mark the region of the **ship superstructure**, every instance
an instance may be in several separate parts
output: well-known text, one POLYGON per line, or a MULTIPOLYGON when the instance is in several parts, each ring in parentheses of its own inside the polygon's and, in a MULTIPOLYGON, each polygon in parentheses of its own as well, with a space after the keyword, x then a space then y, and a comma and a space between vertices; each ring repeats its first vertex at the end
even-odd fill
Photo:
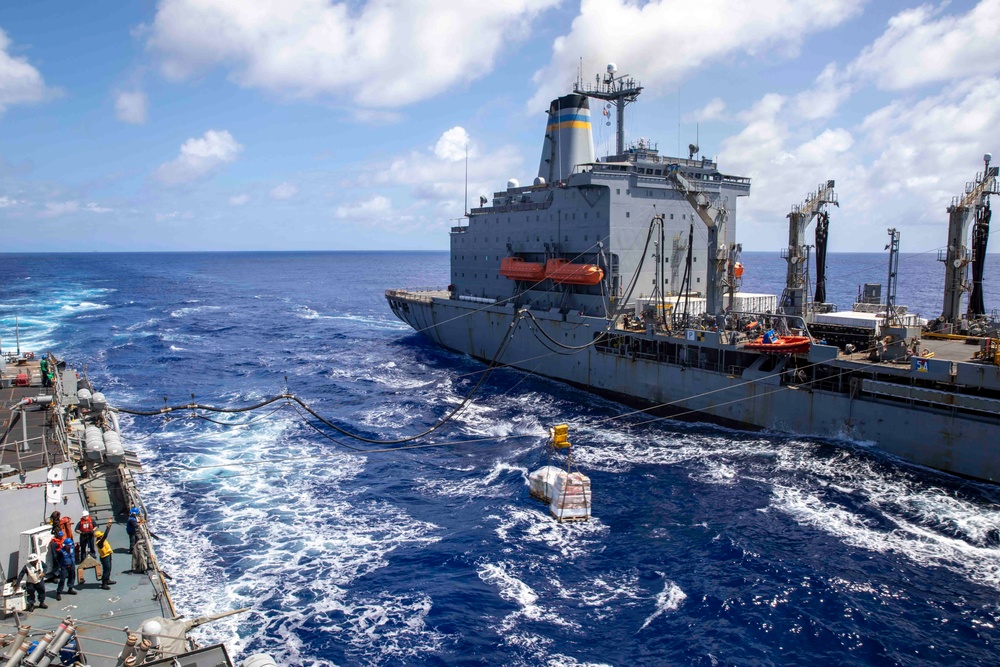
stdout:
MULTIPOLYGON (((872 441, 887 451, 917 463, 984 480, 1000 481, 1000 364, 996 338, 967 339, 953 323, 946 335, 923 334, 917 318, 895 303, 894 263, 898 261, 899 233, 891 229, 887 299, 881 300, 881 286, 870 285, 851 313, 836 313, 819 290, 811 295, 806 229, 814 219, 823 244, 817 284, 822 286, 830 206, 838 204, 833 180, 823 183, 789 214, 786 288, 781 297, 742 293, 736 216, 739 197, 750 194, 750 178, 724 173, 693 144, 687 158, 664 156, 646 139, 626 148, 621 131, 621 111, 639 95, 642 86, 610 65, 605 75, 550 103, 538 175, 529 187, 514 181, 469 212, 468 223, 451 228, 451 285, 442 291, 390 290, 385 294, 395 314, 437 343, 483 360, 523 369, 660 411, 739 426, 872 441), (616 110, 619 129, 616 154, 595 160, 591 131, 591 97, 616 110), (822 338, 809 329, 825 328, 822 338)), ((961 211, 964 234, 970 220, 980 221, 996 186, 996 169, 988 167, 953 208, 961 211)))

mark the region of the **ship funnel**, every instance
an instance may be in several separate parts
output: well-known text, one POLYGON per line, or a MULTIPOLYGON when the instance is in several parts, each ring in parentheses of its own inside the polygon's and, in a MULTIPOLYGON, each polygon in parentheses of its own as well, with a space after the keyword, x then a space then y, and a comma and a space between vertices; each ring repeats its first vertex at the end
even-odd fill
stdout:
POLYGON ((570 94, 551 101, 538 175, 550 184, 566 180, 576 165, 594 163, 595 156, 588 97, 577 94, 570 94))

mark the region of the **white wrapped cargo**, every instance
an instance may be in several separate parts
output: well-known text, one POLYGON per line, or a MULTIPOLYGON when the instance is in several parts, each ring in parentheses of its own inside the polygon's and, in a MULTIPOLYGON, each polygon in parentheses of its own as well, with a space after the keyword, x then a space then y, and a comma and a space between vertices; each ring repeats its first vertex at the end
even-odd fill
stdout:
MULTIPOLYGON (((734 296, 734 309, 736 312, 753 313, 759 313, 776 312, 778 299, 776 295, 756 293, 749 293, 737 292, 734 296)), ((728 295, 725 302, 728 304, 728 295)))
POLYGON ((589 520, 591 505, 591 489, 589 477, 579 472, 569 473, 554 466, 545 466, 529 474, 530 495, 548 504, 550 514, 560 522, 567 520, 589 520))
MULTIPOLYGON (((816 314, 813 319, 817 323, 859 328, 876 329, 885 324, 885 313, 845 311, 841 312, 816 314)), ((901 323, 906 326, 919 326, 919 315, 906 313, 900 316, 901 323)))
POLYGON ((570 520, 583 520, 590 518, 591 504, 591 486, 589 477, 579 472, 568 473, 562 471, 556 476, 552 496, 549 507, 551 515, 559 521, 570 520))
POLYGON ((555 485, 555 481, 558 475, 564 473, 561 469, 554 466, 545 466, 529 474, 529 482, 530 494, 534 497, 544 502, 549 503, 553 496, 555 485))

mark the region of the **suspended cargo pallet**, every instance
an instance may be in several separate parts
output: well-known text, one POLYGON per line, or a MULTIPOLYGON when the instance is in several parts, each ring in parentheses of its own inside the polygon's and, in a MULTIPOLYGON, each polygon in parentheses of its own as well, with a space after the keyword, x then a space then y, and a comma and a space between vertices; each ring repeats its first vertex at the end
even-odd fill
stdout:
POLYGON ((570 521, 584 521, 590 519, 591 509, 591 487, 589 477, 579 472, 568 473, 554 466, 545 466, 529 474, 530 495, 548 504, 550 515, 561 522, 570 521))

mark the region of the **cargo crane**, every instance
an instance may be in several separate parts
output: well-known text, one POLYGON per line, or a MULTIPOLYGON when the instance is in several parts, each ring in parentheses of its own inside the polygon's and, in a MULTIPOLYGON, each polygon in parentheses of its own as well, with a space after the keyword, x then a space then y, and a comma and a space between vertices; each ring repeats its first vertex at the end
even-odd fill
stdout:
POLYGON ((975 180, 966 184, 964 195, 954 197, 948 209, 949 217, 948 248, 938 252, 938 260, 945 263, 945 271, 943 310, 934 327, 938 332, 955 333, 969 329, 970 323, 985 315, 982 292, 982 280, 990 216, 989 195, 998 194, 998 167, 990 167, 992 155, 988 153, 984 155, 985 170, 977 175, 975 180), (969 306, 964 324, 961 317, 961 304, 963 293, 970 292, 969 306), (970 225, 975 220, 973 238, 973 251, 971 255, 966 244, 970 225), (968 280, 969 263, 973 264, 973 279, 971 285, 968 280))
POLYGON ((678 164, 668 169, 668 178, 672 179, 707 228, 709 265, 707 273, 706 312, 710 315, 720 315, 723 309, 725 291, 730 282, 726 278, 730 256, 730 248, 726 241, 726 223, 729 211, 719 203, 718 198, 710 198, 707 194, 693 186, 689 180, 680 174, 678 164))
POLYGON ((828 215, 825 209, 829 203, 839 207, 838 197, 834 191, 835 181, 830 179, 824 184, 820 184, 815 192, 809 194, 803 204, 794 206, 788 215, 789 223, 789 240, 787 248, 782 250, 782 256, 787 262, 786 284, 779 303, 779 309, 782 314, 806 317, 808 304, 808 247, 805 243, 805 231, 814 218, 820 215, 820 221, 817 225, 817 250, 822 242, 822 253, 817 252, 817 284, 823 286, 822 300, 825 300, 825 270, 826 238, 828 226, 828 215))

